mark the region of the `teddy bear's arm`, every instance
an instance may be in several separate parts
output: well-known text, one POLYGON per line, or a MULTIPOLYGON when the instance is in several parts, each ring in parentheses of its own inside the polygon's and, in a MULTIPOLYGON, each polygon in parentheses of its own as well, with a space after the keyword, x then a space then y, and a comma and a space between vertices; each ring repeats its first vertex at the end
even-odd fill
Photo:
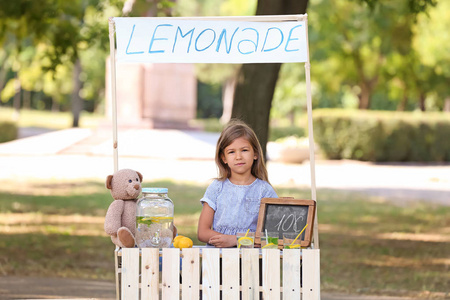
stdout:
POLYGON ((104 227, 105 231, 108 235, 112 235, 116 236, 117 235, 117 231, 122 225, 122 215, 124 207, 124 201, 122 200, 114 200, 110 205, 107 211, 105 218, 105 222, 104 227))

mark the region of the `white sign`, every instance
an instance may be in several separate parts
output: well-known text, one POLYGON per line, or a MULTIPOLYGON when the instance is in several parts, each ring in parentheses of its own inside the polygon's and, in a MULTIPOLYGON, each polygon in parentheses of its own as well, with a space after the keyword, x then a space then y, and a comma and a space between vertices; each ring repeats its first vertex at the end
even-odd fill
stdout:
POLYGON ((116 31, 117 49, 116 59, 120 62, 182 63, 266 63, 307 62, 307 53, 306 26, 305 21, 255 22, 212 20, 191 20, 147 18, 114 18, 116 31))

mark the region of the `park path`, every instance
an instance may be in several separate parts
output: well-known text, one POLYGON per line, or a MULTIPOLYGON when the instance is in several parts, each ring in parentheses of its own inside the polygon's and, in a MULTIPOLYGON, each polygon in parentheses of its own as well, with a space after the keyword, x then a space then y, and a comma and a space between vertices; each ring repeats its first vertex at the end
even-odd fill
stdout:
MULTIPOLYGON (((112 152, 112 134, 110 128, 87 129, 83 128, 73 128, 31 136, 6 143, 0 144, 0 180, 18 180, 56 178, 63 180, 80 179, 98 179, 103 180, 114 171, 112 152)), ((424 201, 450 206, 450 164, 399 164, 379 164, 346 160, 334 161, 316 159, 316 189, 330 189, 359 191, 369 195, 385 197, 403 204, 409 201, 424 201)), ((144 176, 144 180, 168 179, 206 183, 217 176, 214 160, 215 146, 219 134, 196 131, 131 129, 119 130, 119 168, 130 168, 140 171, 144 176)), ((301 164, 286 164, 269 158, 277 156, 275 144, 268 143, 269 160, 267 166, 271 183, 276 186, 290 185, 306 188, 310 188, 310 165, 308 161, 301 164)), ((29 130, 22 130, 22 135, 27 136, 29 130)))
MULTIPOLYGON (((10 276, 8 277, 0 277, 0 299, 90 299, 115 300, 115 283, 111 281, 88 280, 59 278, 20 277, 10 276)), ((381 296, 321 293, 321 300, 412 300, 414 298, 381 296)))

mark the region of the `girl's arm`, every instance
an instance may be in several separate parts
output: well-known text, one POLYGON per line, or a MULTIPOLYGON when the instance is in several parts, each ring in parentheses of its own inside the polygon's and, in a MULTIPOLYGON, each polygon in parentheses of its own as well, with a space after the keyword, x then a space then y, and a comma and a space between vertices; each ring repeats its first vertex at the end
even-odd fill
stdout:
POLYGON ((198 225, 198 239, 203 242, 208 243, 217 247, 231 247, 236 246, 237 242, 236 241, 236 236, 230 235, 225 235, 217 232, 211 229, 212 228, 213 220, 215 212, 207 203, 204 202, 198 225))
POLYGON ((213 220, 215 212, 207 203, 203 203, 203 207, 199 218, 197 236, 198 234, 198 240, 202 242, 208 243, 210 238, 215 235, 221 234, 211 229, 212 228, 213 220))

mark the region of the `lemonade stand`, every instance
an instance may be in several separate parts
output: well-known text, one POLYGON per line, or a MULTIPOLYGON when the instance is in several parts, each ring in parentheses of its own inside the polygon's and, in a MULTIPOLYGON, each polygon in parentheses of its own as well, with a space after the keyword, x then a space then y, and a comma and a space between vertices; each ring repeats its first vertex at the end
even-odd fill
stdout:
MULTIPOLYGON (((256 248, 245 248, 249 240, 256 240, 247 235, 238 238, 239 248, 219 248, 197 247, 181 249, 173 248, 127 248, 115 250, 116 287, 118 299, 261 299, 296 299, 315 300, 320 299, 320 257, 317 216, 302 229, 311 231, 312 241, 308 247, 295 246, 296 238, 291 239, 290 249, 274 247, 256 248)), ((179 18, 109 18, 110 39, 114 169, 118 171, 116 75, 116 63, 127 62, 170 63, 281 63, 300 62, 305 63, 311 174, 311 201, 316 201, 314 146, 312 123, 312 113, 307 20, 307 15, 285 15, 279 16, 225 17, 179 18), (117 38, 117 50, 114 44, 117 38)), ((264 232, 255 237, 264 246, 282 242, 264 232)), ((314 204, 313 215, 318 210, 314 204)), ((143 216, 142 225, 147 220, 143 216)))

